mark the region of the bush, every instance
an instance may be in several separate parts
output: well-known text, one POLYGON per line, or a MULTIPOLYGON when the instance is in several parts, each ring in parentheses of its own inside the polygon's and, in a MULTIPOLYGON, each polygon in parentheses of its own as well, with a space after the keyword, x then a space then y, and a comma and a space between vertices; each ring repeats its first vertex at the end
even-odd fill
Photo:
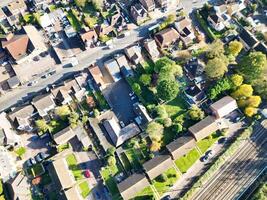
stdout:
POLYGON ((169 179, 168 178, 166 174, 162 174, 158 176, 158 180, 161 182, 165 182, 169 179))

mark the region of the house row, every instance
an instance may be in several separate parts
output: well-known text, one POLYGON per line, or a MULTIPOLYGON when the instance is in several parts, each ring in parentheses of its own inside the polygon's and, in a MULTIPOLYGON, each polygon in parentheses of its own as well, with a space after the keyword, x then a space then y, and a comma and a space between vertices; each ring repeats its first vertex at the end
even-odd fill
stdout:
POLYGON ((69 104, 74 98, 80 101, 85 96, 86 92, 85 88, 87 79, 87 73, 81 73, 72 79, 64 81, 62 85, 52 88, 49 93, 44 94, 37 96, 32 99, 30 104, 22 106, 17 107, 7 114, 9 118, 17 130, 24 131, 30 131, 33 129, 31 123, 32 125, 32 118, 38 116, 46 120, 50 120, 49 116, 49 112, 53 111, 55 109, 56 105, 60 105, 69 104))
POLYGON ((210 106, 213 115, 207 117, 196 124, 189 128, 189 133, 192 135, 183 136, 178 138, 166 146, 168 154, 158 155, 143 164, 144 173, 135 173, 130 176, 118 184, 118 188, 123 199, 127 200, 135 197, 137 193, 141 192, 145 188, 149 186, 151 181, 166 171, 174 166, 174 161, 181 157, 185 155, 191 150, 196 147, 196 142, 206 137, 220 129, 219 122, 218 121, 229 114, 233 111, 237 109, 237 105, 235 100, 227 95, 210 106))

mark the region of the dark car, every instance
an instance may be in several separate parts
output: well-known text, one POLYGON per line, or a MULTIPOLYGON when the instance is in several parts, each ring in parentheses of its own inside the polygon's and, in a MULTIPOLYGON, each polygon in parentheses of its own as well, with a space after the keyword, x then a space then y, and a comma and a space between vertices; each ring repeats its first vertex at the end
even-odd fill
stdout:
POLYGON ((48 157, 48 155, 42 152, 39 153, 34 157, 37 162, 41 162, 48 157))
POLYGON ((223 137, 218 140, 218 144, 224 144, 226 141, 227 140, 226 137, 223 137))
POLYGON ((208 161, 208 157, 209 156, 205 155, 201 157, 200 160, 202 162, 207 162, 208 161))
POLYGON ((169 195, 167 195, 165 196, 160 200, 171 200, 171 196, 169 195))

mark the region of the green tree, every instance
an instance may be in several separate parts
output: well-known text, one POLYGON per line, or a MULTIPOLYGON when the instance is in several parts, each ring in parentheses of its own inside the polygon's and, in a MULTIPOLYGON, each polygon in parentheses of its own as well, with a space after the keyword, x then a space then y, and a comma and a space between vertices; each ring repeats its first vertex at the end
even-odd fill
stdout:
POLYGON ((226 57, 224 56, 220 56, 222 57, 216 57, 208 61, 206 66, 205 69, 207 76, 212 79, 217 79, 222 77, 228 70, 228 61, 226 57))
POLYGON ((150 85, 151 81, 151 75, 149 74, 142 74, 139 79, 139 80, 142 84, 146 86, 150 85))
POLYGON ((148 134, 152 141, 161 142, 161 141, 163 137, 163 135, 164 127, 160 124, 156 122, 150 122, 147 127, 146 129, 146 133, 148 134))
POLYGON ((68 120, 72 128, 74 128, 78 125, 79 119, 79 114, 75 112, 71 112, 68 118, 68 120))
POLYGON ((240 86, 236 91, 232 93, 233 98, 238 99, 243 99, 247 97, 249 97, 253 95, 253 90, 252 86, 247 84, 244 84, 240 86))
POLYGON ((241 51, 243 47, 242 43, 236 40, 232 41, 229 43, 228 49, 229 53, 236 57, 240 52, 241 51))
POLYGON ((115 166, 116 164, 116 160, 114 156, 108 156, 107 161, 109 167, 115 166))
POLYGON ((67 117, 68 116, 69 116, 71 112, 69 106, 65 105, 64 105, 57 107, 55 110, 55 114, 58 115, 61 119, 65 120, 67 117))
POLYGON ((75 4, 79 7, 84 7, 87 2, 87 0, 74 0, 75 4))
POLYGON ((156 152, 160 150, 161 146, 161 142, 156 141, 152 141, 152 142, 150 146, 150 151, 152 152, 156 152))
POLYGON ((95 118, 96 116, 96 118, 100 116, 100 114, 99 110, 95 108, 94 110, 93 108, 93 114, 95 118))
POLYGON ((213 100, 214 99, 223 92, 226 91, 230 90, 231 89, 233 84, 232 81, 231 82, 228 78, 224 78, 220 80, 216 82, 217 83, 213 86, 212 87, 208 92, 208 97, 213 100))
POLYGON ((142 92, 141 87, 138 83, 134 83, 132 86, 132 88, 135 94, 140 95, 141 95, 142 92))
POLYGON ((162 118, 163 118, 163 119, 168 117, 168 113, 166 111, 165 107, 162 105, 158 105, 155 109, 155 111, 157 115, 157 117, 162 118))
POLYGON ((110 156, 114 156, 116 151, 116 148, 115 147, 111 147, 107 149, 107 155, 110 156))
POLYGON ((100 11, 103 9, 104 4, 104 0, 91 0, 92 2, 93 7, 97 10, 100 11))
POLYGON ((261 79, 263 75, 263 71, 266 70, 267 66, 266 55, 261 52, 250 52, 249 55, 243 57, 240 63, 240 67, 239 72, 240 70, 241 75, 243 75, 245 79, 246 80, 250 83, 254 84, 257 80, 261 79))
POLYGON ((3 186, 1 178, 0 180, 0 195, 4 194, 3 193, 3 186))
POLYGON ((214 40, 209 46, 206 52, 206 55, 208 59, 212 59, 220 57, 224 54, 225 50, 224 49, 224 45, 222 41, 218 39, 216 40, 214 40))
POLYGON ((267 79, 265 76, 265 78, 258 80, 255 84, 254 88, 256 93, 260 95, 262 98, 266 100, 267 98, 267 79))
POLYGON ((172 131, 176 133, 179 133, 183 131, 183 127, 181 123, 177 123, 177 122, 173 124, 172 127, 172 131))
POLYGON ((167 66, 171 66, 175 65, 175 62, 167 57, 163 57, 158 60, 156 62, 154 66, 154 71, 157 73, 159 73, 162 68, 167 66))
POLYGON ((165 101, 168 101, 173 99, 177 97, 179 91, 179 87, 177 81, 175 80, 164 80, 160 82, 159 83, 157 86, 157 94, 159 98, 165 101))
POLYGON ((85 125, 88 121, 88 116, 84 115, 82 118, 82 124, 84 124, 85 125))
POLYGON ((190 119, 198 121, 196 120, 200 120, 203 119, 205 115, 204 111, 203 111, 196 105, 192 105, 192 106, 188 112, 188 114, 190 118, 190 119))
POLYGON ((230 78, 234 86, 237 87, 241 86, 243 82, 243 76, 242 76, 238 74, 235 74, 230 77, 230 78))
POLYGON ((172 126, 172 119, 170 118, 165 118, 163 121, 163 123, 164 127, 168 128, 168 127, 172 126))
POLYGON ((52 128, 50 125, 48 125, 44 119, 38 119, 40 120, 36 120, 35 123, 37 127, 39 132, 44 133, 48 131, 51 132, 52 128))

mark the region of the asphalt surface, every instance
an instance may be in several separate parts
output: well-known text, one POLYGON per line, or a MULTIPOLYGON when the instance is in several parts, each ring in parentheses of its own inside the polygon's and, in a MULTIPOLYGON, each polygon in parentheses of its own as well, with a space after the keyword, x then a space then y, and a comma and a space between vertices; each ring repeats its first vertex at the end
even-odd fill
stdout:
POLYGON ((267 165, 267 136, 267 129, 266 131, 267 123, 267 119, 264 123, 265 128, 259 125, 254 128, 254 132, 252 136, 249 140, 244 141, 243 145, 237 151, 219 170, 216 174, 212 176, 208 182, 201 187, 201 189, 190 199, 199 200, 225 200, 236 199, 250 184, 260 173, 267 165))

